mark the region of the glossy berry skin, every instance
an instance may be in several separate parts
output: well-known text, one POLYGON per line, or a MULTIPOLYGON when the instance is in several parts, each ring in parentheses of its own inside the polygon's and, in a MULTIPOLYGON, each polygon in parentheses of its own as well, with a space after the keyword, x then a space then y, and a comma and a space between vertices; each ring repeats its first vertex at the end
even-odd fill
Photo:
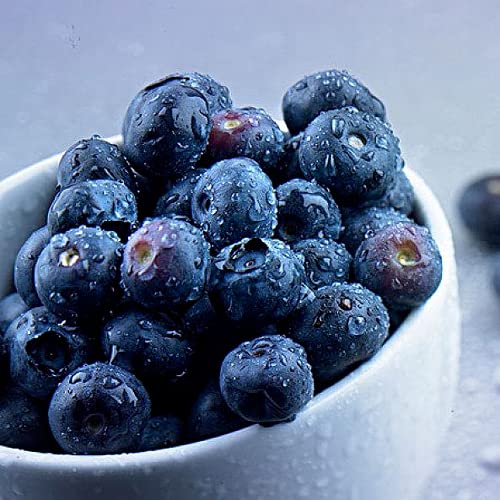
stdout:
POLYGON ((301 168, 306 179, 313 179, 331 191, 334 198, 345 205, 352 206, 370 200, 375 200, 383 196, 394 182, 398 171, 401 167, 399 142, 388 125, 374 116, 351 107, 324 112, 312 121, 307 128, 299 148, 299 159, 301 168))
POLYGON ((36 262, 40 254, 50 240, 50 234, 47 226, 43 226, 32 233, 23 245, 17 254, 14 269, 14 282, 17 291, 25 303, 30 307, 38 307, 41 303, 36 291, 34 280, 34 273, 36 262))
POLYGON ((126 158, 117 146, 108 142, 96 135, 88 139, 82 139, 70 147, 64 154, 60 161, 57 174, 57 190, 61 191, 71 186, 85 181, 103 179, 120 182, 127 186, 132 192, 136 193, 137 189, 135 174, 126 158))
POLYGON ((47 223, 51 236, 83 225, 91 227, 100 227, 105 230, 114 231, 125 241, 129 235, 138 226, 138 211, 137 204, 134 194, 123 184, 115 181, 105 180, 98 180, 94 181, 86 181, 72 186, 64 190, 56 196, 48 211, 47 223))
POLYGON ((312 289, 317 289, 331 284, 335 282, 344 282, 349 281, 352 257, 343 244, 334 241, 322 239, 307 239, 295 243, 292 247, 294 251, 302 256, 304 260, 305 278, 305 283, 312 289))
POLYGON ((270 179, 260 168, 256 162, 247 158, 234 158, 218 162, 202 175, 195 187, 192 203, 192 213, 194 221, 202 228, 208 240, 215 250, 219 250, 225 246, 247 237, 271 237, 277 222, 277 213, 276 196, 270 179))
POLYGON ((29 310, 29 306, 24 302, 18 293, 13 293, 6 296, 0 300, 0 336, 4 334, 8 329, 11 323, 22 314, 29 310))
POLYGON ((225 402, 220 391, 219 381, 210 381, 200 394, 194 403, 188 421, 188 431, 190 439, 194 441, 202 440, 236 431, 248 425, 248 422, 232 411, 225 402))
POLYGON ((268 173, 274 185, 278 186, 290 180, 303 177, 303 173, 300 167, 299 157, 298 153, 301 141, 303 137, 303 131, 301 133, 295 136, 287 138, 284 143, 283 150, 280 160, 274 169, 268 173))
POLYGON ((363 241, 374 236, 382 228, 401 222, 410 222, 410 219, 405 215, 390 208, 381 208, 373 207, 360 210, 352 210, 344 219, 344 230, 341 239, 350 253, 354 255, 357 249, 363 241))
POLYGON ((182 444, 184 440, 184 424, 182 420, 174 414, 151 417, 148 421, 142 433, 140 443, 137 451, 145 451, 169 448, 182 444))
POLYGON ((49 422, 54 438, 66 453, 90 455, 119 453, 137 450, 143 431, 150 417, 150 400, 148 394, 139 380, 132 374, 116 366, 98 362, 78 368, 63 380, 53 395, 49 408, 49 422))
POLYGON ((198 168, 189 171, 179 180, 164 194, 158 200, 154 213, 154 217, 165 217, 173 215, 182 216, 190 220, 192 219, 191 208, 193 195, 196 184, 202 175, 207 170, 198 168))
POLYGON ((48 451, 51 435, 48 426, 46 413, 40 403, 30 397, 18 388, 10 386, 0 392, 0 445, 20 449, 32 451, 48 451))
POLYGON ((298 304, 304 279, 304 269, 298 257, 281 241, 272 239, 247 238, 222 250, 213 260, 210 281, 210 298, 216 310, 232 322, 248 325, 264 325, 278 321, 292 312, 298 304))
POLYGON ((287 242, 318 237, 336 240, 339 236, 341 227, 341 217, 339 209, 329 192, 317 184, 301 179, 294 179, 277 187, 276 192, 278 203, 278 224, 275 231, 275 236, 287 242))
POLYGON ((35 286, 41 301, 49 311, 71 320, 88 317, 94 317, 97 312, 104 311, 120 299, 119 272, 123 251, 123 247, 116 233, 96 228, 82 226, 54 236, 40 255, 35 268, 35 286))
POLYGON ((379 350, 389 333, 389 318, 386 308, 379 297, 358 283, 336 283, 316 290, 316 298, 299 309, 287 320, 284 333, 305 348, 316 382, 323 386, 332 383, 359 363, 369 358, 379 350))
POLYGON ((149 177, 159 176, 174 179, 180 177, 196 164, 207 145, 210 128, 210 114, 207 100, 199 90, 184 84, 182 76, 172 75, 149 85, 138 93, 129 106, 123 124, 123 150, 125 154, 139 171, 149 177))
POLYGON ((193 349, 186 337, 171 321, 156 314, 132 306, 106 323, 102 330, 102 343, 104 354, 111 364, 121 367, 134 374, 146 384, 172 384, 178 382, 191 370, 193 349))
POLYGON ((26 312, 13 322, 7 331, 6 338, 9 345, 10 357, 10 378, 30 396, 39 399, 46 399, 50 397, 60 381, 69 373, 89 360, 94 353, 91 340, 88 333, 75 326, 70 326, 64 321, 52 314, 44 307, 38 307, 26 312))
POLYGON ((158 308, 164 306, 177 307, 199 299, 204 292, 209 261, 209 247, 200 230, 185 221, 168 218, 159 218, 146 221, 140 229, 132 234, 125 247, 123 262, 121 267, 122 285, 127 295, 137 303, 149 308, 158 308))
POLYGON ((215 114, 212 118, 212 126, 206 152, 206 159, 213 163, 225 159, 240 157, 246 157, 255 160, 265 172, 271 172, 278 163, 283 152, 284 135, 277 124, 264 110, 251 107, 237 109, 225 110, 215 114))
POLYGON ((383 228, 371 238, 363 242, 358 249, 354 258, 354 274, 357 281, 381 296, 387 306, 396 309, 407 309, 421 305, 435 292, 441 282, 442 274, 442 259, 438 248, 428 229, 412 223, 400 223, 383 228))
POLYGON ((464 224, 471 233, 478 239, 489 244, 496 246, 500 245, 500 175, 493 174, 478 179, 467 186, 461 195, 458 205, 460 215, 464 224))
POLYGON ((321 112, 351 106, 385 120, 385 108, 381 101, 376 97, 360 82, 346 72, 332 69, 315 73, 305 77, 288 89, 284 96, 282 105, 284 118, 290 133, 296 134, 307 127, 321 112))
POLYGON ((290 421, 311 400, 314 390, 314 380, 303 348, 290 339, 279 335, 268 335, 242 344, 227 355, 222 364, 220 375, 220 384, 222 396, 229 407, 247 421, 264 424, 290 421))

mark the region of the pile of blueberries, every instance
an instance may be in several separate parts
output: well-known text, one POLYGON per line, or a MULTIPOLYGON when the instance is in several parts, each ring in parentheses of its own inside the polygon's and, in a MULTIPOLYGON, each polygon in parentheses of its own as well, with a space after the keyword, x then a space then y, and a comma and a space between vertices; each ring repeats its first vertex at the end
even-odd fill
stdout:
POLYGON ((413 221, 414 194, 403 168, 398 139, 387 122, 383 103, 345 71, 329 70, 307 76, 291 87, 282 99, 288 134, 261 108, 234 108, 228 89, 209 77, 198 73, 173 74, 142 89, 130 103, 123 124, 123 144, 120 148, 96 136, 77 142, 66 151, 58 166, 56 195, 48 211, 47 225, 33 232, 18 252, 14 272, 15 292, 0 301, 1 350, 0 444, 31 450, 80 454, 101 454, 153 450, 214 437, 256 423, 267 425, 291 421, 315 394, 336 382, 377 351, 410 310, 426 301, 438 287, 442 273, 441 255, 428 229, 413 221))

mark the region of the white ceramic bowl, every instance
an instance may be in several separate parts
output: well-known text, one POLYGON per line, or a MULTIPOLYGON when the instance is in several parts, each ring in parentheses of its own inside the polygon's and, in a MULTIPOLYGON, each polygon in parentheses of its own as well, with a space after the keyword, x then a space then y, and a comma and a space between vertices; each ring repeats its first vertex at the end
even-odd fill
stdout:
MULTIPOLYGON (((341 381, 318 395, 292 423, 266 428, 255 425, 230 434, 205 441, 169 449, 141 453, 105 456, 76 456, 43 454, 0 447, 0 500, 24 499, 37 500, 177 500, 191 499, 264 500, 322 499, 351 500, 411 500, 416 498, 435 462, 451 413, 458 369, 459 345, 459 313, 453 243, 448 223, 436 199, 420 177, 407 168, 407 174, 415 189, 420 217, 432 231, 443 256, 443 280, 438 290, 424 306, 413 311, 403 324, 374 357, 341 381)), ((32 230, 44 224, 47 209, 53 196, 58 155, 29 167, 0 183, 0 296, 10 291, 13 263, 18 249, 32 230)))

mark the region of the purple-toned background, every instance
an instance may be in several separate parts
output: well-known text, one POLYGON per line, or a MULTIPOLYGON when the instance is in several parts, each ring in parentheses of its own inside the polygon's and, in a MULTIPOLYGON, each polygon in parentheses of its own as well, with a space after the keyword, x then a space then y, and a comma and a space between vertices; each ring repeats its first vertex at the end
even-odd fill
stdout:
POLYGON ((0 0, 0 178, 92 134, 110 135, 118 132, 126 104, 143 84, 175 70, 206 71, 230 87, 237 105, 260 105, 279 118, 283 90, 307 72, 332 67, 347 68, 370 86, 385 102, 409 164, 422 174, 441 199, 454 227, 459 260, 464 321, 462 378, 451 431, 443 448, 443 460, 422 500, 498 500, 500 494, 500 302, 493 296, 489 282, 490 255, 472 242, 459 226, 453 203, 463 183, 482 172, 499 170, 500 100, 500 3, 494 0, 470 2, 465 0, 376 2, 318 0, 249 2, 230 1, 108 0, 24 1, 0 0))

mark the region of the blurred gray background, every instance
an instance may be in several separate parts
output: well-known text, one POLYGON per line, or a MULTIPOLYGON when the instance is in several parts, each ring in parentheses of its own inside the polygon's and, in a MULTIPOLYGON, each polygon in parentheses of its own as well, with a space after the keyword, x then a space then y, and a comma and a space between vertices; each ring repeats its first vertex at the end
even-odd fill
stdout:
POLYGON ((259 105, 280 118, 281 97, 286 88, 305 74, 319 69, 346 68, 364 82, 384 101, 408 163, 422 174, 441 200, 453 224, 459 262, 464 329, 461 385, 453 417, 453 425, 444 446, 442 461, 422 499, 493 500, 500 499, 500 310, 489 280, 492 255, 473 242, 463 231, 455 214, 455 199, 464 183, 483 172, 500 171, 498 156, 500 125, 500 3, 496 1, 409 0, 373 2, 347 1, 193 1, 147 0, 22 1, 0 0, 0 177, 4 177, 91 134, 111 135, 118 132, 127 103, 141 86, 169 72, 187 70, 207 72, 230 87, 236 105, 259 105))

